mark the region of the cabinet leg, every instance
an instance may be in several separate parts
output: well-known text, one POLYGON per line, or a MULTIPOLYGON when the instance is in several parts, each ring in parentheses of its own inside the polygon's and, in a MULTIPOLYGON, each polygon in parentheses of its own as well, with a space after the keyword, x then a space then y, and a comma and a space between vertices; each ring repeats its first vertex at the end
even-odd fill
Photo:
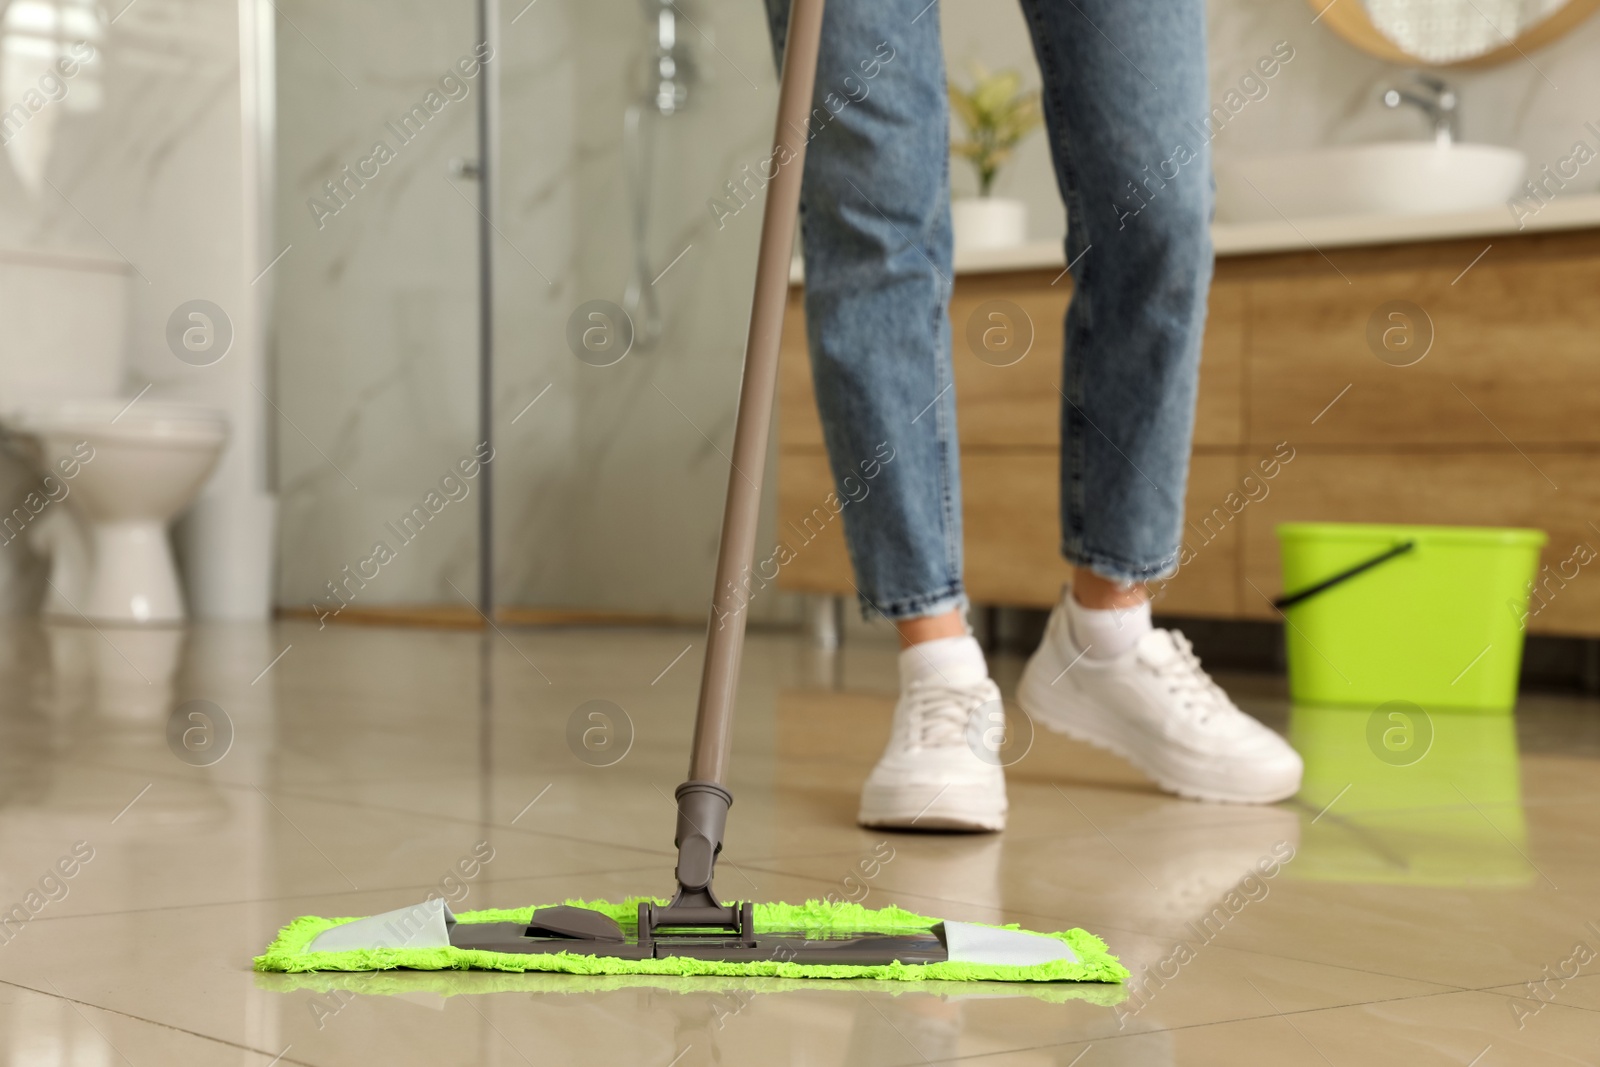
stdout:
POLYGON ((843 623, 843 597, 827 595, 816 595, 807 598, 805 610, 806 616, 805 622, 807 634, 814 646, 820 649, 831 650, 839 648, 842 641, 843 623))
POLYGON ((1002 621, 1001 608, 993 605, 974 605, 969 608, 968 623, 974 637, 987 655, 994 655, 1000 648, 1002 621))

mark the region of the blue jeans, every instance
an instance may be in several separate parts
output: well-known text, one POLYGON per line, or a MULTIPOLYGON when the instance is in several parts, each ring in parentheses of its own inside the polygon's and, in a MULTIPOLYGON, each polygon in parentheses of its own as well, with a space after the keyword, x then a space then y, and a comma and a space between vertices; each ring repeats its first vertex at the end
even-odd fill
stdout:
MULTIPOLYGON (((1042 74, 1046 129, 1069 225, 1064 250, 1076 284, 1065 316, 1060 478, 1061 552, 1070 563, 1119 581, 1144 581, 1172 573, 1177 563, 1212 251, 1208 232, 1213 198, 1208 143, 1203 125, 1208 102, 1204 0, 1021 0, 1042 74)), ((948 306, 952 283, 947 95, 937 9, 926 0, 828 0, 801 205, 806 311, 814 383, 833 475, 840 485, 886 442, 894 451, 866 497, 845 510, 845 531, 864 611, 900 619, 963 608, 961 494, 948 306)), ((775 45, 781 55, 788 0, 767 0, 775 45)))

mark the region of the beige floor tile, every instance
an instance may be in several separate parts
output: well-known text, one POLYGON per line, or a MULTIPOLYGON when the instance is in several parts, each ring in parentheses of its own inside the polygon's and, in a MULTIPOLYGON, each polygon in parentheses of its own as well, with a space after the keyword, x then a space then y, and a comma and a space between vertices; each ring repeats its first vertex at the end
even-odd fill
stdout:
MULTIPOLYGON (((1563 965, 1580 939, 1600 950, 1600 757, 1594 701, 1540 696, 1514 721, 1435 720, 1436 746, 1412 766, 1383 760, 1367 741, 1366 716, 1308 716, 1284 702, 1282 679, 1228 679, 1249 710, 1300 740, 1312 773, 1301 799, 1268 808, 1187 803, 1159 793, 1120 759, 1044 732, 1009 770, 1012 826, 1004 835, 883 833, 854 826, 857 790, 886 737, 896 681, 893 649, 863 643, 825 657, 792 635, 753 634, 745 659, 732 786, 736 796, 718 887, 724 898, 798 899, 829 894, 965 920, 1093 929, 1136 971, 1127 988, 620 980, 493 975, 268 976, 247 969, 278 927, 296 914, 364 914, 406 904, 440 888, 470 908, 669 890, 674 788, 684 775, 704 635, 692 630, 507 631, 506 636, 294 625, 198 627, 172 640, 9 626, 0 642, 0 685, 15 696, 0 714, 0 902, 23 903, 78 840, 95 856, 0 947, 0 1036, 15 1063, 122 1063, 109 1051, 28 1059, 12 1032, 54 1049, 91 1041, 59 992, 78 1002, 133 1063, 242 1062, 339 1063, 705 1063, 909 1064, 944 1061, 1059 1064, 1141 1063, 1464 1063, 1492 1044, 1481 1064, 1587 1062, 1600 1014, 1599 960, 1542 1002, 1523 984, 1563 965), (233 747, 209 768, 183 763, 165 735, 169 710, 192 698, 215 702, 233 724, 233 747), (608 766, 579 740, 595 699, 622 708, 625 756, 608 766), (463 886, 445 878, 485 839, 495 858, 463 886)), ((996 672, 1007 687, 1021 664, 1002 658, 996 672)))
MULTIPOLYGON (((667 1062, 688 1043, 721 1052, 723 1062, 767 1062, 773 1048, 809 1048, 824 1062, 876 1064, 921 1054, 931 1059, 1056 1044, 1067 1034, 1089 1039, 1243 1017, 1233 990, 1248 978, 1273 988, 1286 1010, 1311 1010, 1379 996, 1414 996, 1436 987, 1206 945, 1158 988, 1135 984, 1132 997, 1116 986, 853 983, 589 978, 469 974, 257 975, 247 971, 249 956, 263 948, 279 924, 298 913, 373 912, 406 902, 402 893, 367 893, 38 921, 0 955, 0 981, 46 989, 129 1016, 149 1018, 224 1042, 243 1042, 251 1027, 264 1025, 310 1062, 435 1062, 453 1047, 486 1049, 498 1039, 541 1062, 667 1062)), ((658 870, 476 883, 468 906, 545 902, 570 893, 614 898, 658 883, 658 870)), ((761 896, 794 899, 828 892, 827 883, 757 872, 761 896)), ((982 922, 1015 918, 1010 909, 942 905, 928 898, 898 894, 900 904, 982 922)), ((1131 933, 1111 939, 1131 960, 1168 951, 1166 943, 1131 933)))
POLYGON ((1554 1005, 1600 1012, 1600 953, 1600 921, 1576 938, 1567 952, 1548 961, 1521 983, 1493 988, 1486 991, 1515 999, 1516 1004, 1507 1006, 1524 1028, 1534 1025, 1534 1020, 1545 1015, 1546 1008, 1554 1005))
MULTIPOLYGON (((1439 1063, 1490 1067, 1501 1064, 1535 1067, 1592 1063, 1600 1053, 1600 1016, 1579 1010, 1552 1008, 1520 1029, 1502 997, 1480 992, 1462 992, 1284 1015, 1253 1022, 1204 1027, 1174 1033, 1174 1063, 1237 1063, 1247 1053, 1255 1062, 1360 1063, 1381 1067, 1439 1063)), ((1261 983, 1261 991, 1281 1013, 1287 1011, 1272 987, 1261 983)))
MULTIPOLYGON (((1113 1038, 1079 1040, 1056 1047, 986 1055, 960 1061, 965 1065, 991 1067, 1125 1065, 1144 1067, 1235 1067, 1239 1064, 1361 1064, 1370 1067, 1417 1067, 1423 1065, 1563 1067, 1596 1062, 1597 1022, 1593 1013, 1553 1008, 1520 1031, 1493 995, 1470 992, 1402 999, 1316 1011, 1273 1013, 1252 989, 1243 994, 1265 1013, 1263 1017, 1113 1038)), ((1276 991, 1262 982, 1261 990, 1277 1004, 1276 991)))
POLYGON ((1298 958, 1331 965, 1357 967, 1460 987, 1480 988, 1520 981, 1538 973, 1544 962, 1564 956, 1596 910, 1592 894, 1586 898, 1536 885, 1525 889, 1438 888, 1299 882, 1289 878, 1274 891, 1273 907, 1250 914, 1250 922, 1237 924, 1235 945, 1250 950, 1291 954, 1298 958))
POLYGON ((41 918, 398 887, 426 887, 446 879, 464 858, 493 855, 488 865, 500 877, 624 868, 654 862, 670 870, 670 822, 666 823, 667 847, 648 852, 543 834, 520 827, 486 827, 469 819, 398 812, 207 780, 201 770, 192 777, 142 777, 128 772, 63 765, 50 792, 29 804, 0 807, 0 899, 8 910, 35 892, 41 918))
POLYGON ((249 1025, 249 1042, 224 1042, 102 1009, 51 991, 39 992, 12 986, 0 986, 0 1061, 15 1067, 103 1067, 115 1064, 161 1064, 176 1067, 209 1067, 216 1064, 266 1065, 280 1053, 286 1053, 276 1062, 292 1066, 312 1063, 280 1044, 272 1026, 249 1025))
MULTIPOLYGON (((37 989, 59 988, 64 995, 133 1017, 149 1018, 222 1041, 241 1042, 249 1028, 270 1019, 274 1032, 312 1062, 448 1062, 451 1048, 478 1048, 499 1036, 539 1062, 668 1062, 690 1029, 705 1031, 705 1040, 728 1043, 733 1063, 763 1043, 814 1040, 805 1033, 821 1024, 839 1030, 820 1043, 843 1042, 860 1019, 913 1019, 923 1012, 942 1021, 954 1002, 974 1001, 976 1017, 965 1040, 986 1051, 1048 1041, 1062 1028, 1113 1026, 1104 1004, 1123 996, 1116 985, 985 986, 942 983, 935 986, 900 984, 638 979, 598 980, 573 976, 445 975, 280 976, 252 974, 249 957, 265 947, 280 924, 301 913, 365 913, 402 905, 415 897, 399 893, 364 892, 248 904, 207 906, 36 921, 0 953, 0 981, 37 989), (454 995, 500 991, 482 998, 454 995), (1018 998, 1021 1010, 1004 1006, 1018 998)), ((650 870, 475 883, 467 907, 544 903, 572 895, 615 898, 662 885, 662 871, 650 870)), ((830 884, 761 873, 761 895, 790 899, 822 895, 830 884)))

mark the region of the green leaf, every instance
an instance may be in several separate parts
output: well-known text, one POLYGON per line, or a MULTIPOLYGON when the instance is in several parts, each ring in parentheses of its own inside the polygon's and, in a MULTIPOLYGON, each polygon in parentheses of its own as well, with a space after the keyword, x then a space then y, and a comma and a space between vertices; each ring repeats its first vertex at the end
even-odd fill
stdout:
POLYGON ((978 62, 970 65, 972 87, 965 89, 952 82, 947 87, 952 112, 966 129, 968 139, 951 142, 952 155, 969 160, 978 172, 980 195, 987 195, 999 168, 1009 161, 1015 146, 1042 123, 1038 91, 1022 92, 1022 74, 1011 69, 992 74, 978 62))

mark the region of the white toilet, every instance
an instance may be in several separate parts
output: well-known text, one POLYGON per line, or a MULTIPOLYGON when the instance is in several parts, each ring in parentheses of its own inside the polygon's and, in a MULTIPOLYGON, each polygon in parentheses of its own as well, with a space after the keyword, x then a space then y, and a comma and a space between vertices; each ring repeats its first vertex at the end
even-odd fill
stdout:
POLYGON ((124 395, 128 268, 120 262, 84 257, 0 250, 0 433, 12 453, 26 457, 33 469, 0 505, 0 541, 25 536, 29 545, 50 559, 50 571, 43 611, 48 617, 99 624, 155 625, 180 623, 187 616, 168 533, 169 523, 189 505, 216 464, 229 434, 226 415, 215 410, 154 399, 152 393, 124 395))

